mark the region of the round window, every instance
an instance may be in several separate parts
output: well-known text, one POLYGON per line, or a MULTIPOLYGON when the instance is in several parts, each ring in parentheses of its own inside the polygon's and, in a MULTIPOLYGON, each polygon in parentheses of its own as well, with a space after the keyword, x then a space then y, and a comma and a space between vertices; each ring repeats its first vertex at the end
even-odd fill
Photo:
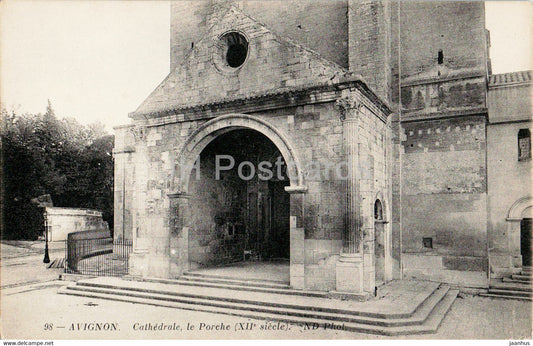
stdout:
POLYGON ((246 59, 248 51, 248 43, 243 35, 236 32, 231 32, 226 34, 222 38, 222 40, 225 41, 227 49, 226 54, 226 61, 230 67, 236 68, 242 65, 246 59))
POLYGON ((236 32, 228 32, 218 38, 218 42, 215 46, 216 48, 214 52, 214 61, 216 65, 220 70, 228 72, 235 71, 244 64, 247 58, 249 46, 248 41, 243 34, 236 32))

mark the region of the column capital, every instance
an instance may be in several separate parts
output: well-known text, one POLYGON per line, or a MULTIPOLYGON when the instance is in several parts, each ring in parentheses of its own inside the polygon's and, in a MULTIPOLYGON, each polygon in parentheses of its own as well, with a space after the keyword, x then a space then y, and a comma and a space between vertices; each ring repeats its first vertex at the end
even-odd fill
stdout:
POLYGON ((359 98, 354 95, 349 95, 340 98, 336 100, 335 104, 336 108, 340 111, 340 117, 341 121, 350 120, 355 120, 358 118, 360 110, 363 105, 359 98))
POLYGON ((301 185, 291 185, 289 186, 285 186, 285 191, 290 194, 305 193, 306 193, 308 189, 307 186, 301 185))
POLYGON ((146 130, 145 126, 136 125, 128 129, 133 135, 135 139, 135 141, 141 141, 145 139, 145 136, 146 130))

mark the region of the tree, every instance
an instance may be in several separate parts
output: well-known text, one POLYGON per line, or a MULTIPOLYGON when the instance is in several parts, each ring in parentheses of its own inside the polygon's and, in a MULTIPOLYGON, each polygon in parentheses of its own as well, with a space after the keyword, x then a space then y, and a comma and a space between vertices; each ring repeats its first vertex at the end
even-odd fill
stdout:
POLYGON ((103 211, 104 218, 112 228, 113 214, 113 160, 111 155, 114 137, 106 134, 103 125, 97 124, 86 126, 81 125, 73 119, 58 119, 49 100, 46 111, 42 114, 26 114, 18 115, 14 110, 8 111, 3 107, 1 112, 3 121, 1 139, 3 157, 2 168, 2 181, 3 195, 2 212, 3 218, 2 237, 13 239, 36 239, 43 231, 42 213, 31 203, 31 199, 49 192, 56 206, 92 208, 103 211))

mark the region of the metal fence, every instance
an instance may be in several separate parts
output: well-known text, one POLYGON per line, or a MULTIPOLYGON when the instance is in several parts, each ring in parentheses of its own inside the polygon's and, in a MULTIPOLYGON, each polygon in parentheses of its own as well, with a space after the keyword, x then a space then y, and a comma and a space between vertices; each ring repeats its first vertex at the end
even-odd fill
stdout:
POLYGON ((80 232, 68 234, 65 251, 65 272, 70 273, 101 276, 120 276, 128 274, 128 263, 129 255, 132 250, 132 240, 115 240, 109 237, 101 237, 102 233, 80 232))

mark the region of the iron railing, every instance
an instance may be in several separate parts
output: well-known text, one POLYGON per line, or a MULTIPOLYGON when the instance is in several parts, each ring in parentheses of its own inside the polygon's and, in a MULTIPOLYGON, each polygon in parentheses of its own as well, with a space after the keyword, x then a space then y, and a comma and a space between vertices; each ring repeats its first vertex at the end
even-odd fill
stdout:
POLYGON ((114 240, 106 234, 101 232, 76 232, 68 234, 65 251, 65 272, 69 273, 100 276, 122 276, 128 274, 128 263, 129 255, 132 250, 132 240, 114 240))

